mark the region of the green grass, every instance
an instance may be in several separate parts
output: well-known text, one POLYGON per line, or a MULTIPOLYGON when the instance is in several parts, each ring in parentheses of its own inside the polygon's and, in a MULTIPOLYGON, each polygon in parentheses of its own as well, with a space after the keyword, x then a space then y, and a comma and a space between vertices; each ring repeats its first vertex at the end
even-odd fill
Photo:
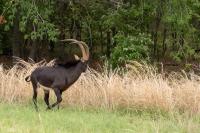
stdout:
POLYGON ((66 107, 59 110, 45 111, 45 108, 40 104, 40 110, 37 114, 34 109, 32 105, 18 105, 0 104, 0 133, 158 133, 200 133, 200 117, 196 115, 197 116, 190 116, 185 114, 173 113, 173 114, 146 111, 125 111, 119 110, 115 111, 111 111, 100 109, 83 109, 70 107, 66 107))

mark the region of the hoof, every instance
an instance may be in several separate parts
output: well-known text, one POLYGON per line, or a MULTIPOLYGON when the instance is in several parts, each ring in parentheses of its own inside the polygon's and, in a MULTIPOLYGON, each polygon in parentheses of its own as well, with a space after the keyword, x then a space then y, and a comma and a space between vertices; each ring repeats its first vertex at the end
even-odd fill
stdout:
POLYGON ((47 107, 46 110, 51 110, 51 107, 47 107))
POLYGON ((38 112, 39 112, 39 111, 38 107, 35 107, 35 111, 38 112))
POLYGON ((36 112, 39 112, 39 109, 35 109, 36 112))

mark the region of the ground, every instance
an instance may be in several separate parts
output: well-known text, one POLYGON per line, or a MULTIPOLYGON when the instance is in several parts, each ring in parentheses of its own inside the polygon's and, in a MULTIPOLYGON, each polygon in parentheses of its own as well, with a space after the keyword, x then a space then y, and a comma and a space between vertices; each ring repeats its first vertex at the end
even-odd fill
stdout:
POLYGON ((40 107, 40 111, 36 112, 31 104, 30 105, 4 104, 0 104, 0 132, 3 133, 199 133, 200 129, 200 119, 199 115, 191 116, 185 114, 173 113, 174 114, 167 113, 144 111, 128 111, 120 110, 110 111, 103 109, 83 109, 72 107, 63 107, 59 110, 47 111, 46 112, 44 107, 40 107))

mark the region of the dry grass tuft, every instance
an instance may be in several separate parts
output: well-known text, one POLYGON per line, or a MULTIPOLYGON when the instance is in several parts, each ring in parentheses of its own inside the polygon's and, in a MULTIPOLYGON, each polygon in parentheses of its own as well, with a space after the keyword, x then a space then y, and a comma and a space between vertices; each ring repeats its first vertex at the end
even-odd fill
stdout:
MULTIPOLYGON (((161 74, 157 73, 156 69, 145 64, 140 64, 136 62, 131 62, 127 67, 129 68, 128 72, 124 74, 119 75, 117 71, 108 71, 105 67, 104 72, 100 73, 92 69, 90 69, 80 77, 80 79, 68 90, 64 93, 63 98, 64 99, 63 104, 68 105, 85 107, 87 106, 98 107, 102 107, 112 109, 120 107, 129 108, 141 107, 142 108, 157 108, 162 109, 168 111, 178 110, 185 111, 200 113, 200 85, 198 80, 199 76, 195 75, 195 79, 189 79, 183 74, 172 73, 166 78, 161 74)), ((20 59, 19 59, 15 66, 8 70, 5 70, 1 65, 0 72, 0 98, 1 102, 28 102, 32 97, 32 89, 31 84, 25 82, 24 78, 32 72, 37 66, 52 65, 54 61, 48 63, 44 60, 38 63, 34 63, 33 61, 26 62, 20 59)), ((41 97, 43 93, 39 92, 41 97)))

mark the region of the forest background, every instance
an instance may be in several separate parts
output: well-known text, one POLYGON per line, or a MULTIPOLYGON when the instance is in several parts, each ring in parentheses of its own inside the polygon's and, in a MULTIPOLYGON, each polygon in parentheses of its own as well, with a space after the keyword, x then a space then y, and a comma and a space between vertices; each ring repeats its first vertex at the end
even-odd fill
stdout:
POLYGON ((0 11, 2 18, 0 28, 0 52, 2 61, 12 61, 9 57, 16 56, 26 60, 29 57, 37 61, 44 59, 50 60, 56 58, 61 61, 65 61, 73 59, 73 53, 79 53, 78 49, 74 49, 74 46, 64 45, 58 41, 66 38, 73 38, 87 42, 89 46, 91 54, 91 60, 92 64, 96 62, 100 63, 106 59, 115 67, 122 66, 127 62, 131 60, 144 60, 151 63, 160 62, 171 65, 184 64, 184 65, 197 64, 200 57, 200 2, 196 0, 114 0, 0 0, 0 11))

